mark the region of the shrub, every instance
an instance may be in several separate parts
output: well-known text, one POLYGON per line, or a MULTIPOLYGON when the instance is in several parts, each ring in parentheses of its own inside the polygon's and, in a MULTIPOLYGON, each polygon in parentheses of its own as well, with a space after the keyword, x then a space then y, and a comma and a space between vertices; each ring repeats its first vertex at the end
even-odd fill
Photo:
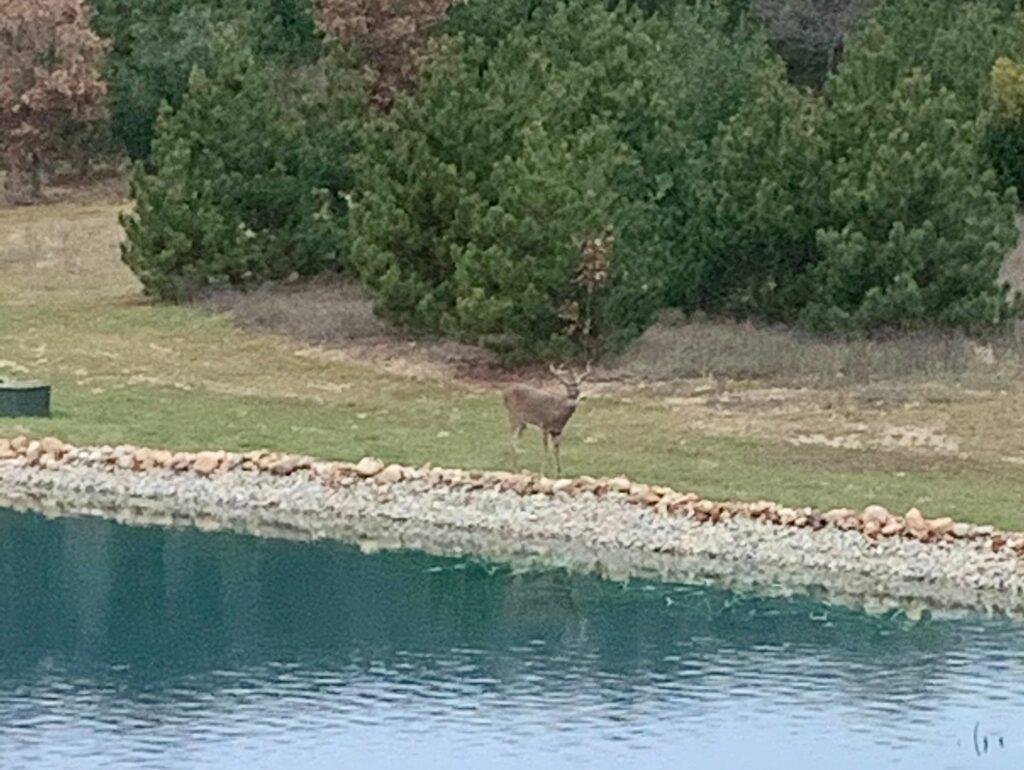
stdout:
POLYGON ((89 10, 81 0, 3 0, 0 4, 0 161, 9 172, 15 192, 34 198, 39 196, 43 167, 50 165, 65 149, 68 134, 103 117, 106 86, 99 75, 106 44, 89 29, 89 10))
POLYGON ((348 191, 349 121, 357 108, 358 94, 352 87, 325 88, 314 103, 293 103, 287 99, 250 51, 229 36, 214 47, 214 64, 209 71, 195 69, 180 110, 164 107, 158 120, 151 164, 137 166, 131 185, 136 210, 122 219, 127 235, 121 255, 150 293, 165 299, 178 299, 207 284, 244 284, 255 280, 281 278, 293 272, 305 275, 344 267, 347 257, 344 204, 338 197, 348 191))

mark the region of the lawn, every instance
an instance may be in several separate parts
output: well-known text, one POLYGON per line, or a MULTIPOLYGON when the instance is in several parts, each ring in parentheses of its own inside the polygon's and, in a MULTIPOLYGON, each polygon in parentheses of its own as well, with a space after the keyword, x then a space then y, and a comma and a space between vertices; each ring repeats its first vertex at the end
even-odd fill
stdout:
MULTIPOLYGON (((178 449, 220 448, 234 451, 263 447, 329 458, 355 458, 373 454, 389 461, 480 468, 510 468, 509 444, 499 396, 493 389, 451 381, 390 375, 373 366, 326 356, 293 339, 237 328, 228 316, 145 302, 117 256, 116 205, 60 205, 0 211, 0 375, 43 378, 54 386, 54 416, 49 420, 0 419, 0 434, 53 434, 78 444, 129 443, 178 449)), ((915 504, 930 516, 952 515, 960 519, 1024 530, 1024 486, 1014 452, 1020 447, 1019 416, 1024 397, 1017 388, 876 407, 892 418, 942 420, 957 429, 969 451, 952 453, 794 445, 783 432, 773 440, 767 413, 757 431, 719 430, 679 401, 620 390, 584 400, 567 433, 562 456, 566 474, 621 475, 718 498, 769 499, 792 505, 859 507, 876 501, 900 512, 915 504)), ((519 464, 538 469, 542 460, 537 434, 526 435, 519 464)))

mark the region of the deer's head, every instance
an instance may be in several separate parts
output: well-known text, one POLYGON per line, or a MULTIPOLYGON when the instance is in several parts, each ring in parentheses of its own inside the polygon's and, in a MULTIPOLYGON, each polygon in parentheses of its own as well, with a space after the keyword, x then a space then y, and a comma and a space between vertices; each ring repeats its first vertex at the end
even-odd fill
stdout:
POLYGON ((568 397, 574 401, 578 401, 580 397, 580 385, 591 375, 591 364, 588 362, 584 371, 579 372, 564 368, 556 367, 553 363, 549 367, 550 371, 561 383, 565 387, 568 397))

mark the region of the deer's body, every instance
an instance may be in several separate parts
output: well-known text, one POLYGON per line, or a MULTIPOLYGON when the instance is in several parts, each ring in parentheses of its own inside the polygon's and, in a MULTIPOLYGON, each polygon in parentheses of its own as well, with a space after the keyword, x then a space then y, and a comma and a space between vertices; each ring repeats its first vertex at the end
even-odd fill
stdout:
POLYGON ((533 387, 517 384, 502 390, 503 402, 507 412, 513 440, 513 457, 516 453, 515 442, 529 424, 541 430, 545 451, 547 453, 549 442, 553 448, 557 471, 561 474, 559 451, 560 442, 564 428, 575 412, 580 399, 580 384, 589 372, 589 368, 584 374, 571 377, 563 372, 551 368, 565 388, 565 394, 557 395, 533 387))

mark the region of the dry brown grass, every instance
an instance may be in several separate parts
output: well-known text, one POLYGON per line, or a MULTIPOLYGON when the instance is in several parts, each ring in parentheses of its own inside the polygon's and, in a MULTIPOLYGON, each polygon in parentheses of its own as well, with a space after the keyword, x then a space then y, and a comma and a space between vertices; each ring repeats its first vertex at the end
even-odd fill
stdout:
POLYGON ((795 330, 726 320, 688 321, 675 312, 668 312, 635 343, 608 365, 618 374, 646 380, 664 381, 682 378, 709 378, 735 380, 756 380, 778 384, 829 387, 857 386, 880 382, 939 381, 952 384, 971 379, 998 386, 1018 376, 1024 366, 1024 343, 1014 332, 980 341, 955 332, 921 331, 874 337, 849 337, 808 333, 795 330))

